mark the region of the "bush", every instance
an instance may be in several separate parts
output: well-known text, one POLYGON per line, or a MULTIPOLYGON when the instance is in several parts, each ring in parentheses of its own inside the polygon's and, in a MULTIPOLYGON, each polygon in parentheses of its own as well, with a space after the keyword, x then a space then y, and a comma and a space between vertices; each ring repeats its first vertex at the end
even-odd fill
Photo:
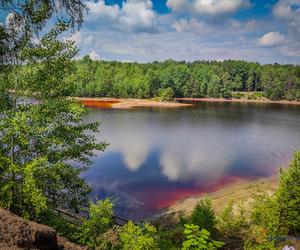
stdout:
POLYGON ((200 200, 195 207, 192 212, 191 218, 191 222, 195 225, 199 226, 200 229, 205 229, 209 231, 210 232, 214 232, 215 230, 216 220, 214 212, 212 208, 210 200, 206 199, 202 199, 204 200, 200 200))
POLYGON ((278 229, 278 212, 276 199, 268 194, 259 190, 259 191, 251 205, 250 226, 246 236, 244 249, 249 250, 261 250, 266 249, 275 250, 275 244, 276 242, 271 239, 276 239, 281 233, 278 229))
POLYGON ((224 245, 224 243, 219 241, 215 241, 210 238, 210 232, 205 229, 199 229, 199 226, 186 224, 185 227, 184 232, 186 239, 183 243, 183 245, 182 250, 189 250, 193 249, 202 250, 214 250, 220 248, 224 245))
POLYGON ((113 204, 107 199, 104 200, 100 200, 95 204, 91 202, 89 209, 89 219, 85 220, 81 228, 80 241, 83 244, 87 245, 92 248, 96 248, 97 246, 101 245, 101 236, 112 226, 113 222, 113 204))
POLYGON ((238 92, 232 92, 232 97, 237 99, 241 99, 243 96, 244 95, 238 92))
POLYGON ((222 212, 218 218, 218 225, 217 223, 218 228, 222 235, 228 238, 229 237, 239 237, 243 235, 248 228, 248 223, 246 217, 246 211, 243 205, 239 205, 238 209, 237 209, 236 213, 234 213, 233 206, 233 202, 232 200, 222 212))
POLYGON ((119 230, 119 234, 120 248, 124 250, 146 250, 157 249, 157 245, 155 237, 156 232, 156 228, 147 223, 141 227, 129 221, 124 227, 120 227, 119 230))
POLYGON ((159 99, 162 101, 170 101, 174 100, 174 92, 172 88, 168 87, 169 88, 159 89, 158 93, 159 97, 159 99))

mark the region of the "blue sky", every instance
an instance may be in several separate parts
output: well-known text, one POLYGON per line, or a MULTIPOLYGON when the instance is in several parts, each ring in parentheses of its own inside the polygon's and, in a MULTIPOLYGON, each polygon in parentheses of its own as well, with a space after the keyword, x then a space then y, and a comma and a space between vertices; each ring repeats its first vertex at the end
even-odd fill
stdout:
POLYGON ((300 64, 300 0, 125 0, 89 0, 85 2, 90 11, 85 17, 85 22, 81 30, 71 35, 70 39, 75 41, 80 50, 80 56, 88 54, 95 59, 144 62, 159 61, 168 59, 192 61, 197 60, 215 60, 238 59, 268 63, 300 64))

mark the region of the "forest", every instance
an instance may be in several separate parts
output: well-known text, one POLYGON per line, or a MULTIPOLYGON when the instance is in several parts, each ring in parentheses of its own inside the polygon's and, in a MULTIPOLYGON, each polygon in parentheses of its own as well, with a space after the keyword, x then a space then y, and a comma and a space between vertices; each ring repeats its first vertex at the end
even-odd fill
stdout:
POLYGON ((241 61, 228 60, 223 62, 211 61, 180 62, 169 60, 163 62, 143 63, 145 64, 111 61, 92 61, 88 55, 75 62, 76 68, 76 86, 74 95, 84 97, 106 97, 129 98, 150 98, 157 97, 162 100, 171 100, 175 97, 186 97, 199 98, 203 97, 228 98, 232 97, 241 98, 243 93, 255 92, 256 94, 250 96, 253 98, 265 97, 272 100, 300 100, 300 66, 296 65, 281 65, 277 64, 269 65, 263 65, 256 63, 241 61))

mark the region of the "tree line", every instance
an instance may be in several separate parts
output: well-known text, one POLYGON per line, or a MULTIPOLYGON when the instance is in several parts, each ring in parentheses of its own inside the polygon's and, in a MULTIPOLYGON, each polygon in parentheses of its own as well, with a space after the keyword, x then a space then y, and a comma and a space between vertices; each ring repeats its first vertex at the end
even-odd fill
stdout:
POLYGON ((94 97, 141 98, 150 98, 157 97, 163 100, 171 100, 175 97, 186 97, 199 98, 203 97, 226 98, 234 97, 238 98, 242 97, 244 93, 256 92, 256 94, 250 96, 250 98, 256 98, 265 97, 272 100, 300 100, 300 66, 296 65, 281 65, 277 64, 267 65, 243 61, 228 60, 223 62, 211 61, 180 62, 169 60, 162 62, 144 63, 134 63, 111 61, 92 61, 88 55, 75 62, 76 68, 76 87, 73 94, 77 96, 94 97))

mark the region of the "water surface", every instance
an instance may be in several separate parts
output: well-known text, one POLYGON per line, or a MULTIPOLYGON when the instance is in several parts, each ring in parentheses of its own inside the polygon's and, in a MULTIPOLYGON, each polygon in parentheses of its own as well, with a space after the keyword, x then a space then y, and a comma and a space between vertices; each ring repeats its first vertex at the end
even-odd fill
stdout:
POLYGON ((101 131, 96 134, 97 139, 107 141, 109 145, 104 153, 100 153, 93 160, 92 168, 85 173, 85 178, 94 188, 93 198, 114 197, 118 214, 127 218, 136 219, 144 218, 152 215, 161 209, 188 195, 214 191, 227 184, 240 179, 247 179, 254 180, 272 175, 277 173, 279 165, 286 165, 291 158, 294 151, 300 148, 300 107, 289 105, 240 103, 200 103, 194 107, 173 109, 141 108, 132 110, 94 109, 86 119, 90 121, 101 121, 101 131))

